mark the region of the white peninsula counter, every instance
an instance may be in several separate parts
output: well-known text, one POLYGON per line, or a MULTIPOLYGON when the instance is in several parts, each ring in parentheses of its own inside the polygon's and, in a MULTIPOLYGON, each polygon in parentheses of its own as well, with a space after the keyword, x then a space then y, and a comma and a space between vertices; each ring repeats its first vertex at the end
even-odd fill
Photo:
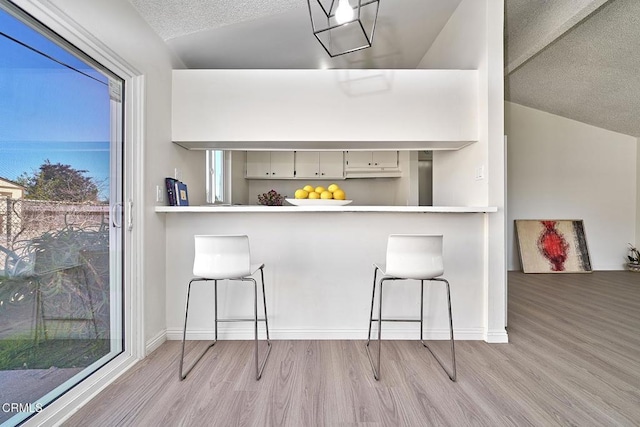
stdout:
POLYGON ((185 213, 189 212, 194 213, 239 213, 241 212, 252 213, 262 212, 267 213, 279 213, 290 212, 294 213, 305 212, 384 212, 395 213, 399 212, 428 213, 482 213, 497 212, 497 207, 461 207, 433 206, 360 206, 356 205, 336 206, 271 206, 249 205, 207 205, 203 206, 156 206, 155 212, 174 213, 185 213))
MULTIPOLYGON (((187 284, 190 279, 194 253, 193 236, 197 234, 247 234, 255 262, 264 262, 268 312, 271 337, 277 339, 366 339, 372 287, 373 262, 384 262, 388 234, 443 234, 445 275, 451 284, 455 335, 457 339, 486 340, 487 247, 487 216, 498 209, 493 207, 361 206, 319 207, 297 206, 195 206, 179 207, 157 206, 154 211, 163 215, 166 227, 167 329, 167 339, 181 339, 187 284)), ((213 335, 213 285, 206 283, 194 284, 188 339, 211 339, 213 335)), ((444 286, 437 283, 425 284, 425 339, 448 339, 448 321, 444 286)), ((398 281, 385 288, 385 317, 411 317, 418 314, 420 286, 398 281)), ((252 311, 252 286, 232 282, 219 285, 220 316, 245 316, 252 311)), ((417 339, 418 331, 415 323, 393 323, 385 326, 383 339, 417 339)), ((252 339, 251 324, 227 324, 219 331, 222 339, 252 339)))

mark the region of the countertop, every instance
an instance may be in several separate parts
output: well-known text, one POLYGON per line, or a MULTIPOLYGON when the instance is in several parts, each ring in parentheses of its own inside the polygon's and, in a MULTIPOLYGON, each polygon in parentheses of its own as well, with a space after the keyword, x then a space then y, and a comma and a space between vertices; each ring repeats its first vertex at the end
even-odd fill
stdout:
POLYGON ((497 212, 497 207, 487 206, 476 206, 472 207, 462 206, 360 206, 356 205, 336 206, 271 206, 249 205, 207 205, 203 206, 155 206, 155 212, 162 213, 286 213, 313 212, 355 212, 424 213, 484 213, 497 212))

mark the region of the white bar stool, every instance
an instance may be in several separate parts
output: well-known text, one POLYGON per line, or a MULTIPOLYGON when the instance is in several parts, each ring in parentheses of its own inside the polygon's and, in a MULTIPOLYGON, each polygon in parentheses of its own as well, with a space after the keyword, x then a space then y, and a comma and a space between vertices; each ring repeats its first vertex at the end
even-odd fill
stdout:
POLYGON ((428 349, 452 381, 456 381, 456 370, 453 328, 449 282, 445 279, 440 277, 444 272, 442 249, 443 235, 389 235, 388 240, 386 258, 386 264, 374 264, 373 290, 368 335, 366 349, 374 375, 375 380, 379 380, 380 376, 381 344, 381 327, 383 321, 404 322, 420 322, 420 341, 424 347, 428 349), (424 280, 441 282, 446 283, 449 319, 452 366, 452 371, 448 370, 439 358, 423 340, 424 280), (402 319, 382 318, 383 286, 386 281, 401 280, 409 280, 407 279, 419 280, 421 285, 420 308, 420 317, 416 319, 402 319), (378 322, 378 339, 377 363, 374 362, 369 349, 372 325, 374 321, 378 322), (376 288, 376 278, 379 270, 382 276, 379 282, 379 295, 378 318, 373 317, 376 288))
POLYGON ((271 349, 268 326, 264 281, 263 264, 251 264, 251 260, 248 236, 244 235, 194 235, 195 245, 195 253, 193 269, 194 278, 190 280, 187 295, 181 357, 179 368, 180 381, 185 379, 188 374, 202 358, 207 351, 218 342, 218 322, 236 322, 249 321, 254 322, 254 329, 256 380, 260 379, 271 349), (196 360, 190 368, 183 374, 183 366, 191 284, 197 281, 210 281, 214 280, 214 305, 215 319, 214 340, 196 360), (217 280, 249 281, 254 283, 254 318, 234 318, 218 319, 217 288, 217 280), (267 349, 263 361, 259 364, 258 345, 258 321, 265 321, 267 349), (255 279, 250 277, 260 269, 262 288, 264 315, 263 319, 258 319, 258 287, 255 279))

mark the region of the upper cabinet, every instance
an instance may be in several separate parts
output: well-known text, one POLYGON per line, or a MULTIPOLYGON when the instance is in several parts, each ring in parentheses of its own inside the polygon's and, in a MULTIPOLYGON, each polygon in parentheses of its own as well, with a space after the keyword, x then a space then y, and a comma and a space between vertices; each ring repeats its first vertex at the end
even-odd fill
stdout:
POLYGON ((345 178, 396 177, 401 176, 397 151, 347 151, 345 154, 345 178))
POLYGON ((285 179, 294 177, 294 152, 284 152, 278 151, 268 152, 253 151, 247 152, 246 163, 246 178, 273 179, 285 179))
POLYGON ((250 179, 334 179, 357 178, 393 177, 402 177, 399 161, 398 151, 291 151, 249 151, 246 155, 246 171, 245 178, 250 179))
POLYGON ((299 151, 295 153, 295 176, 298 178, 305 178, 340 179, 344 177, 344 159, 342 151, 328 151, 324 152, 312 151, 299 151))
POLYGON ((195 70, 173 70, 172 117, 173 141, 189 149, 276 150, 282 149, 312 151, 336 150, 458 149, 478 139, 478 72, 474 70, 195 70))
POLYGON ((398 153, 395 151, 346 151, 346 165, 347 169, 373 169, 394 168, 398 168, 398 153))

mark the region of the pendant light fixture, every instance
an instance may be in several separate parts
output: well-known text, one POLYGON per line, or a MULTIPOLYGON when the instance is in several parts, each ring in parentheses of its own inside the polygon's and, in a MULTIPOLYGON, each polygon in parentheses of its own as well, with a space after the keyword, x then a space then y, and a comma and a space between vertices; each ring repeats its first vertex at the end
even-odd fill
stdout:
POLYGON ((336 9, 335 16, 337 24, 343 24, 352 20, 354 16, 354 10, 350 5, 349 0, 340 0, 336 9))
POLYGON ((331 58, 371 47, 375 30, 379 7, 379 0, 307 0, 314 35, 331 58))

